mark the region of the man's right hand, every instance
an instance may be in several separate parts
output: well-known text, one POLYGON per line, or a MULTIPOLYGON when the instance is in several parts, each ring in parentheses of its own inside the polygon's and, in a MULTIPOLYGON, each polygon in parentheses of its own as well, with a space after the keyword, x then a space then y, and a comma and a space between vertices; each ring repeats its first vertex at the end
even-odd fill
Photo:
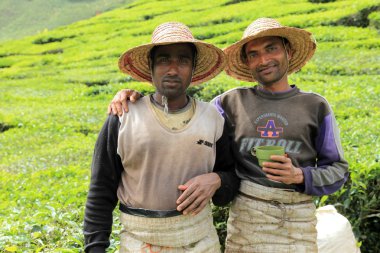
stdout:
POLYGON ((143 96, 137 91, 129 89, 124 89, 119 91, 118 91, 112 100, 108 107, 107 113, 110 114, 117 115, 121 116, 123 114, 123 110, 128 113, 128 104, 127 100, 134 102, 138 100, 139 98, 143 96))
POLYGON ((178 186, 178 189, 183 192, 177 200, 176 202, 177 206, 177 210, 181 212, 185 215, 187 214, 191 214, 195 215, 202 211, 207 204, 215 193, 217 189, 221 188, 221 180, 218 174, 212 172, 200 175, 199 175, 191 179, 184 184, 178 186))

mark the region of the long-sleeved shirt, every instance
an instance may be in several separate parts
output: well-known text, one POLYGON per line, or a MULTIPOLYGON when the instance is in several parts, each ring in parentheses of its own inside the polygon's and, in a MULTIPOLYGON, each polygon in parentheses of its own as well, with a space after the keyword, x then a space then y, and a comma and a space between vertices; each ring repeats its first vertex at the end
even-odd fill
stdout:
POLYGON ((171 209, 176 207, 175 201, 181 193, 177 190, 178 185, 183 184, 191 178, 198 175, 211 172, 217 173, 221 179, 221 186, 216 192, 213 198, 213 203, 217 205, 224 205, 232 200, 239 187, 239 180, 235 173, 235 166, 230 147, 230 137, 225 127, 224 120, 214 107, 206 103, 197 101, 195 114, 185 128, 177 131, 170 130, 161 125, 155 116, 148 97, 144 97, 134 104, 130 104, 130 111, 121 118, 110 116, 105 123, 98 137, 93 156, 91 181, 86 206, 84 222, 85 248, 86 252, 104 252, 105 248, 109 246, 109 237, 112 227, 112 213, 118 201, 124 205, 139 208, 158 210, 164 210, 171 209))
POLYGON ((212 102, 226 119, 233 129, 233 145, 238 162, 237 173, 239 177, 269 187, 293 189, 306 194, 318 196, 330 194, 338 190, 348 178, 348 163, 344 158, 338 130, 333 112, 325 99, 318 94, 302 92, 295 85, 288 91, 276 93, 272 93, 256 87, 232 89, 215 98, 212 102), (304 176, 304 184, 286 184, 269 180, 258 164, 257 158, 251 154, 251 148, 263 145, 277 145, 285 147, 285 151, 292 160, 293 165, 302 169, 304 176))

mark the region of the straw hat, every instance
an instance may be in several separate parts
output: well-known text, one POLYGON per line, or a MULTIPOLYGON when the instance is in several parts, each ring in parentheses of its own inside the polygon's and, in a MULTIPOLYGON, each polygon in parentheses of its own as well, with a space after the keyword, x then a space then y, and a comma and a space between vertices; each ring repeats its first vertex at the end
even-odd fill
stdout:
POLYGON ((151 43, 135 47, 123 53, 119 60, 119 67, 121 71, 128 74, 137 80, 144 81, 152 83, 152 79, 149 64, 149 54, 151 49, 155 46, 162 45, 166 45, 178 43, 193 43, 197 50, 196 65, 190 85, 195 85, 209 80, 216 76, 224 69, 226 62, 226 58, 224 52, 220 49, 211 44, 206 43, 195 39, 187 26, 178 22, 168 22, 160 25, 153 31, 151 43))
POLYGON ((249 25, 246 29, 241 40, 224 49, 227 56, 227 65, 225 69, 227 74, 237 79, 252 82, 256 81, 252 76, 252 71, 249 69, 242 56, 242 47, 248 42, 254 39, 269 36, 277 36, 286 38, 290 42, 290 46, 293 53, 289 63, 288 75, 301 69, 313 55, 316 49, 316 43, 311 33, 305 30, 291 27, 283 26, 276 20, 269 18, 259 18, 249 25))

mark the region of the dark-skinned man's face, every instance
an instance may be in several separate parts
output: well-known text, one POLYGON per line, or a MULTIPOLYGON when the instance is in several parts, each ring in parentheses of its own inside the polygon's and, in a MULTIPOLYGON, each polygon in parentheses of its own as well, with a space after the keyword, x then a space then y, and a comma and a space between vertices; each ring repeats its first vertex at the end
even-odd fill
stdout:
POLYGON ((193 70, 193 52, 191 47, 189 44, 181 43, 176 44, 157 46, 154 52, 152 61, 152 79, 158 93, 165 96, 169 99, 175 99, 186 94, 186 90, 190 84, 193 70))
POLYGON ((267 36, 269 37, 264 37, 255 39, 249 42, 245 46, 246 62, 249 68, 252 72, 253 77, 261 84, 265 86, 270 86, 277 83, 282 82, 284 78, 287 79, 287 73, 289 61, 292 55, 288 54, 284 47, 284 43, 280 37, 267 36))

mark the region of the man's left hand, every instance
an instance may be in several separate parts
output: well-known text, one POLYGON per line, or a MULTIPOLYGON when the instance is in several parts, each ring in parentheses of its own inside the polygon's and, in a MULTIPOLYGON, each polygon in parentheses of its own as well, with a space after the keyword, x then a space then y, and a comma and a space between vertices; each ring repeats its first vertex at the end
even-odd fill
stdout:
POLYGON ((272 155, 270 159, 276 162, 263 162, 263 171, 267 173, 267 177, 272 180, 282 182, 286 184, 300 184, 304 182, 304 178, 303 173, 301 169, 296 167, 292 164, 291 159, 286 156, 276 155, 272 155))
POLYGON ((176 201, 177 206, 177 210, 181 212, 185 215, 190 213, 194 215, 198 214, 207 205, 209 201, 212 197, 217 189, 221 186, 221 180, 218 174, 214 173, 209 173, 194 177, 184 184, 178 186, 178 190, 184 191, 176 201))

